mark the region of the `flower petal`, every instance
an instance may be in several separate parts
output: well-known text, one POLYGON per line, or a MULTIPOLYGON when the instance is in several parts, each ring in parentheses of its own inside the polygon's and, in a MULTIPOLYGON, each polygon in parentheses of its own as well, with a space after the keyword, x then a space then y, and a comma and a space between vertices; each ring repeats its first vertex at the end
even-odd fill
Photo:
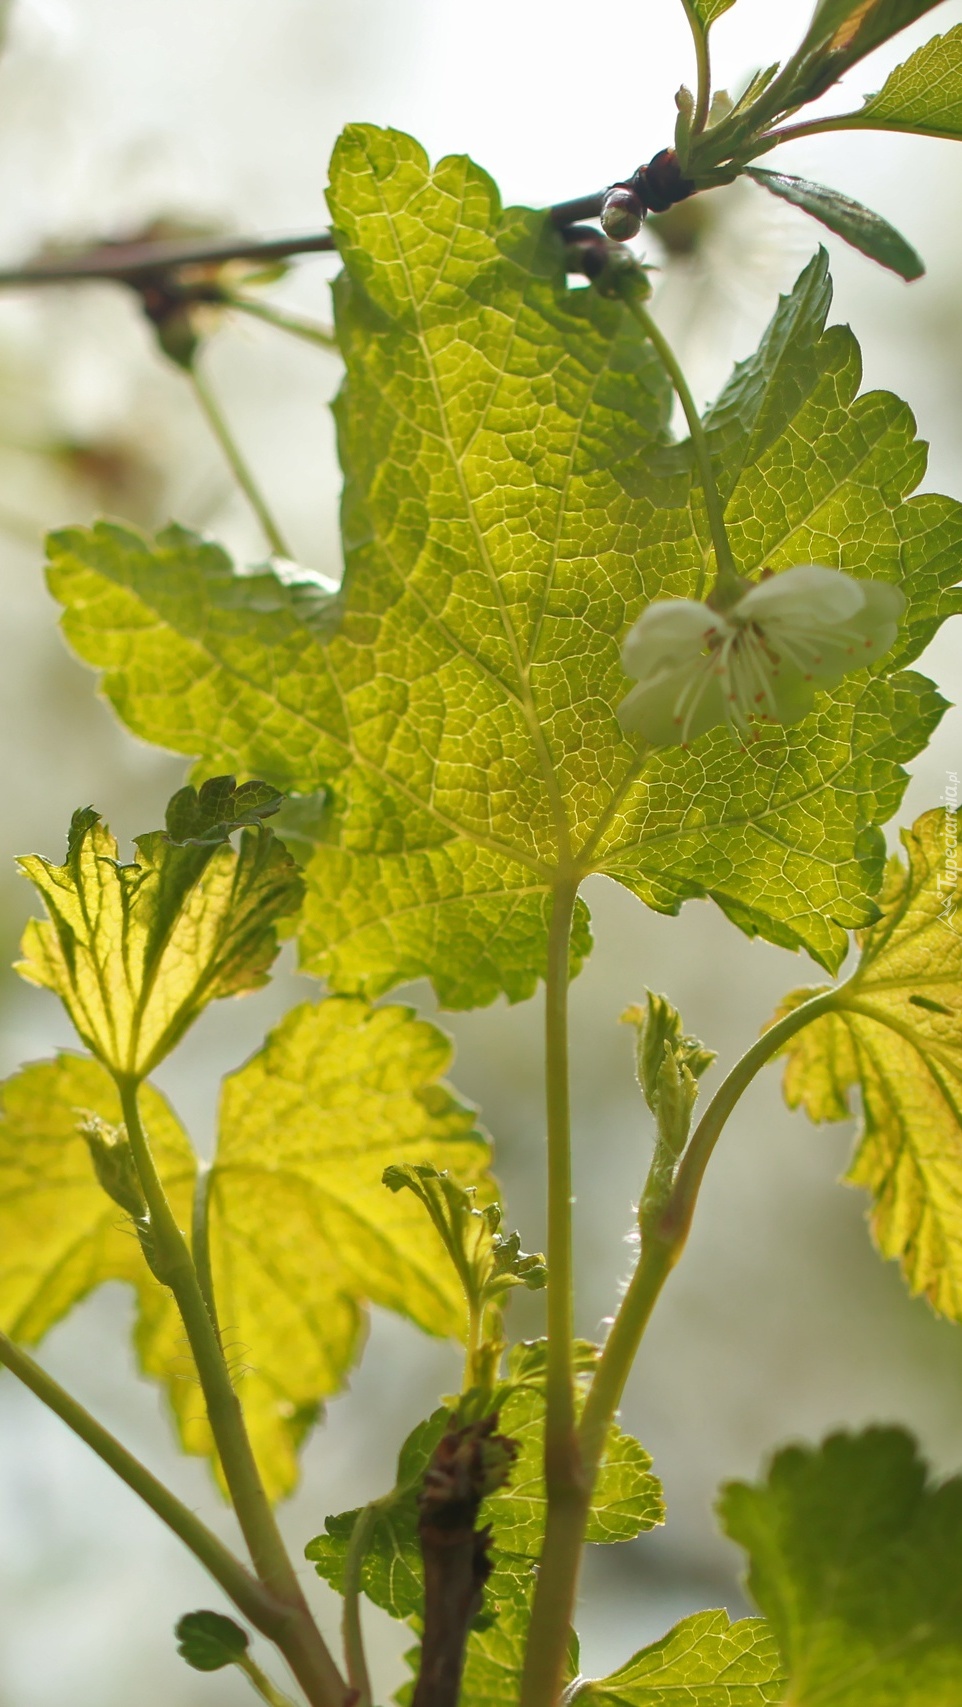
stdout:
POLYGON ((725 619, 700 602, 680 600, 657 600, 646 607, 623 641, 622 658, 626 673, 643 680, 651 677, 661 669, 695 661, 705 652, 708 635, 722 636, 730 631, 725 619))

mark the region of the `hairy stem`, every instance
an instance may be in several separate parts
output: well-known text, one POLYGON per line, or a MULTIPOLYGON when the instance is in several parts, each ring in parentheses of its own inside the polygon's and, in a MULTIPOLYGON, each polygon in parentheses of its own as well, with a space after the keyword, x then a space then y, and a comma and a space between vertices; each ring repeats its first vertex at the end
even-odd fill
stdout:
POLYGON ((699 136, 704 130, 707 122, 711 97, 711 76, 708 31, 698 17, 691 0, 682 0, 692 33, 696 57, 697 73, 697 94, 692 123, 692 136, 699 136))
POLYGON ((546 1393, 545 1474, 547 1497, 546 1533, 533 1606, 521 1695, 521 1707, 553 1707, 561 1691, 587 1511, 588 1492, 583 1473, 576 1427, 573 1358, 573 1314, 568 1020, 569 944, 578 880, 563 878, 555 886, 549 935, 546 986, 546 1075, 548 1146, 548 1336, 546 1393))
POLYGON ((288 1611, 287 1625, 275 1639, 313 1707, 342 1707, 346 1688, 313 1620, 283 1542, 253 1456, 240 1405, 186 1239, 177 1224, 158 1175, 140 1117, 136 1080, 120 1076, 117 1081, 129 1141, 150 1217, 150 1227, 156 1253, 156 1267, 177 1303, 197 1369, 210 1425, 231 1499, 258 1576, 288 1611))
POLYGON ((339 348, 336 337, 332 330, 266 303, 236 294, 224 293, 220 299, 225 307, 238 311, 331 352, 338 352, 339 348))
POLYGON ((256 516, 272 552, 278 556, 290 559, 292 555, 269 509, 220 407, 198 365, 195 360, 188 370, 195 396, 234 476, 256 516))
POLYGON ((740 1098, 761 1069, 793 1035, 837 1004, 839 991, 837 987, 814 996, 763 1033, 730 1072, 709 1103, 688 1144, 668 1200, 655 1226, 646 1232, 641 1257, 615 1317, 589 1391, 578 1431, 588 1479, 593 1481, 603 1454, 604 1445, 654 1306, 671 1271, 680 1258, 688 1236, 702 1180, 718 1139, 740 1098))
POLYGON ((221 1587, 239 1611, 265 1635, 274 1636, 285 1611, 268 1589, 258 1582, 217 1536, 74 1398, 25 1351, 0 1332, 0 1362, 74 1432, 176 1534, 221 1587))
POLYGON ((235 1664, 248 1678, 256 1692, 268 1703, 268 1707, 295 1707, 289 1697, 274 1685, 272 1681, 249 1655, 246 1654, 236 1660, 235 1664))
POLYGON ((357 1707, 371 1707, 372 1693, 364 1646, 360 1607, 362 1566, 383 1501, 373 1501, 362 1510, 352 1532, 345 1562, 342 1631, 345 1661, 349 1682, 357 1692, 357 1707))
POLYGON ((708 441, 698 410, 682 369, 669 344, 642 302, 634 294, 627 294, 625 298, 630 310, 646 333, 670 379, 682 406, 689 429, 693 451, 698 468, 716 562, 719 590, 740 590, 743 585, 733 558, 724 518, 724 508, 715 478, 708 441))

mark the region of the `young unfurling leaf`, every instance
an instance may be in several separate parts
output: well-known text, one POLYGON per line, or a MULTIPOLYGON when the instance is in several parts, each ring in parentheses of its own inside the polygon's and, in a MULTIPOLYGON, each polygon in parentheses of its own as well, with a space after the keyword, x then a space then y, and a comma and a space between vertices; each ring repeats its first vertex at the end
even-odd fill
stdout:
POLYGON ((755 1487, 736 1482, 723 1490, 719 1510, 724 1531, 749 1552, 748 1589, 770 1622, 788 1673, 787 1693, 777 1698, 804 1707, 945 1707, 962 1698, 962 1555, 957 1541, 962 1523, 962 1479, 933 1483, 911 1437, 897 1428, 872 1428, 859 1435, 835 1434, 816 1449, 793 1447, 776 1454, 765 1481, 755 1487))
POLYGON ((547 1271, 542 1255, 522 1252, 518 1233, 500 1234, 501 1210, 497 1203, 478 1204, 476 1187, 463 1188, 449 1175, 428 1164, 391 1165, 384 1171, 383 1182, 394 1193, 408 1189, 420 1200, 439 1235, 464 1291, 469 1321, 470 1383, 485 1391, 490 1390, 503 1352, 502 1309, 510 1291, 519 1285, 535 1291, 547 1283, 547 1271))
MULTIPOLYGON (((923 816, 902 837, 908 857, 907 868, 896 858, 889 863, 879 922, 860 935, 861 959, 853 976, 840 986, 831 1010, 803 1029, 786 1045, 785 1097, 791 1107, 802 1106, 814 1121, 841 1121, 851 1117, 851 1092, 861 1091, 862 1125, 848 1181, 866 1188, 873 1198, 872 1227, 883 1256, 899 1259, 911 1292, 924 1294, 938 1311, 962 1322, 962 886, 958 875, 955 816, 938 809, 923 816)), ((779 1012, 786 1013, 813 991, 798 991, 787 997, 779 1012)))
POLYGON ((277 791, 262 784, 235 786, 232 778, 214 778, 198 794, 191 788, 180 791, 169 804, 167 830, 137 837, 135 861, 125 864, 119 860, 117 844, 92 807, 73 814, 66 862, 60 867, 37 855, 18 862, 45 902, 49 919, 29 922, 23 940, 22 977, 53 990, 62 1000, 83 1042, 113 1074, 141 1080, 170 1052, 210 1001, 263 985, 278 951, 277 920, 296 910, 304 888, 294 862, 260 820, 281 804, 277 791), (229 844, 230 833, 244 825, 238 851, 229 844))

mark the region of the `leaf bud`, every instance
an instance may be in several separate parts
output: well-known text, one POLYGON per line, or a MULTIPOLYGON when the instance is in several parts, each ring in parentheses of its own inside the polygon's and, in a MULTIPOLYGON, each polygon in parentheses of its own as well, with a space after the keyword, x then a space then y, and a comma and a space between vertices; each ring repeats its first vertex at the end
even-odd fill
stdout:
POLYGON ((618 184, 611 187, 606 194, 600 217, 600 221, 606 236, 613 240, 624 242, 634 238, 640 231, 647 209, 636 190, 627 184, 618 184))
POLYGON ((136 1221, 146 1219, 147 1208, 125 1127, 109 1125, 96 1115, 90 1115, 81 1122, 80 1131, 86 1142, 98 1181, 108 1196, 136 1221))

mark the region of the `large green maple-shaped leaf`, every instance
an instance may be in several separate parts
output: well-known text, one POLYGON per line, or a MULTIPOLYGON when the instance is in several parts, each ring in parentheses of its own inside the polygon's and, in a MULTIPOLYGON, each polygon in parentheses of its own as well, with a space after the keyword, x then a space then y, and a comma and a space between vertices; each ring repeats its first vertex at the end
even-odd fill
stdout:
POLYGON ((708 1611, 685 1618, 664 1637, 638 1653, 627 1664, 608 1677, 583 1683, 575 1692, 571 1702, 594 1707, 764 1707, 784 1700, 784 1667, 772 1632, 762 1619, 746 1619, 733 1623, 724 1611, 708 1611))
MULTIPOLYGON (((465 1337, 465 1306, 438 1237, 409 1195, 393 1196, 380 1185, 385 1162, 399 1159, 443 1165, 487 1195, 488 1145, 473 1128, 473 1117, 439 1081, 452 1055, 449 1040, 406 1007, 371 1009, 360 998, 335 998, 291 1011, 251 1061, 224 1082, 217 1157, 204 1179, 210 1265, 220 1325, 260 1468, 272 1497, 289 1493, 297 1478, 296 1451, 325 1397, 340 1387, 363 1338, 365 1304, 373 1302, 403 1313, 429 1333, 465 1337)), ((79 1123, 88 1113, 114 1125, 122 1119, 117 1094, 106 1071, 93 1061, 65 1057, 25 1069, 4 1085, 0 1127, 0 1320, 12 1335, 34 1341, 90 1289, 111 1278, 132 1282, 141 1298, 137 1342, 144 1369, 167 1384, 187 1451, 214 1453, 171 1295, 149 1275, 131 1225, 98 1185, 79 1123)), ((163 1099, 148 1084, 141 1092, 145 1128, 180 1226, 199 1230, 191 1209, 195 1164, 189 1144, 163 1099)))
POLYGON ((303 887, 294 860, 259 820, 281 804, 277 792, 258 783, 236 788, 233 778, 213 778, 197 793, 190 786, 174 796, 168 809, 168 830, 138 836, 134 862, 121 863, 117 843, 92 807, 73 814, 66 862, 60 867, 37 855, 18 862, 45 902, 49 919, 29 921, 17 970, 29 981, 51 989, 61 998, 82 1040, 113 1073, 141 1079, 164 1059, 211 1000, 252 990, 265 983, 278 950, 277 921, 298 908, 303 887), (229 844, 230 833, 245 824, 238 851, 229 844))
POLYGON ((750 1553, 749 1587, 779 1642, 789 1680, 785 1700, 795 1707, 953 1707, 962 1697, 962 1478, 933 1486, 911 1438, 900 1429, 875 1428, 858 1435, 833 1435, 818 1449, 791 1448, 777 1454, 762 1485, 733 1484, 723 1491, 719 1512, 725 1532, 750 1553))
MULTIPOLYGON (((691 748, 642 756, 620 730, 615 711, 626 690, 619 643, 647 599, 696 592, 711 556, 702 503, 682 453, 662 479, 668 390, 640 328, 620 303, 566 286, 560 245, 542 216, 500 209, 492 182, 465 158, 444 159, 432 174, 418 144, 397 133, 352 126, 334 152, 331 200, 345 270, 335 295, 348 376, 336 409, 345 484, 346 577, 337 629, 273 576, 238 577, 217 549, 172 529, 154 545, 113 526, 53 537, 50 585, 67 608, 63 626, 79 653, 105 670, 104 690, 136 732, 221 769, 227 762, 304 793, 329 785, 334 809, 310 867, 301 941, 304 962, 340 989, 372 995, 424 974, 451 1007, 529 995, 545 963, 545 921, 559 868, 610 873, 656 908, 673 912, 687 897, 710 893, 741 927, 837 964, 850 926, 868 921, 884 855, 876 825, 894 812, 906 780, 900 762, 920 749, 943 707, 930 685, 914 675, 853 674, 795 730, 767 729, 747 753, 716 731, 691 748)), ((908 409, 884 394, 858 398, 859 356, 851 335, 835 328, 800 365, 775 356, 752 405, 759 420, 728 507, 736 560, 749 576, 811 560, 902 583, 910 604, 897 661, 911 660, 951 608, 962 534, 959 505, 933 496, 904 502, 925 467, 908 409)), ((581 913, 572 961, 588 949, 581 913)))
POLYGON ((934 37, 892 71, 881 90, 868 97, 860 110, 844 119, 844 126, 912 132, 953 139, 962 138, 962 24, 942 35, 934 37))
MULTIPOLYGON (((848 1180, 867 1189, 873 1197, 872 1227, 882 1255, 899 1260, 912 1293, 923 1293, 937 1310, 962 1322, 962 884, 959 879, 955 816, 939 809, 923 816, 903 837, 909 864, 891 860, 881 901, 882 919, 861 936, 861 959, 853 976, 839 987, 833 1009, 804 1028, 784 1048, 788 1059, 784 1087, 790 1107, 802 1106, 815 1122, 850 1119, 852 1089, 861 1093, 862 1128, 848 1180)), ((809 992, 796 991, 779 1010, 786 1013, 809 992)))

